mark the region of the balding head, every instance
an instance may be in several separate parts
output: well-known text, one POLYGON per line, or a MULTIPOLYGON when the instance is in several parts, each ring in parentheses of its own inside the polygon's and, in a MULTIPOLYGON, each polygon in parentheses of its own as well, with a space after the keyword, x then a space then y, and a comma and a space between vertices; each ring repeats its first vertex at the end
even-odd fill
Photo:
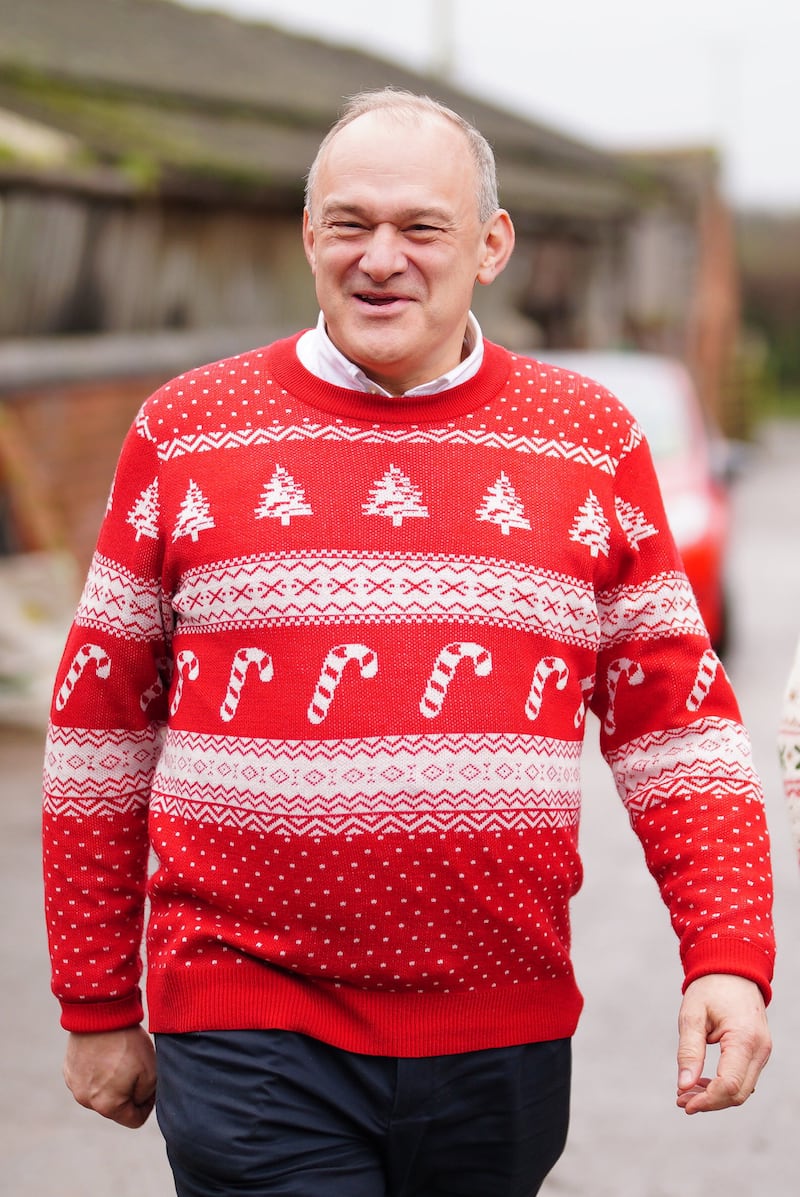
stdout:
POLYGON ((475 191, 478 219, 483 222, 494 214, 499 206, 495 159, 490 144, 480 132, 453 110, 427 96, 390 88, 358 93, 349 99, 340 117, 323 140, 308 173, 305 194, 306 209, 311 213, 319 167, 333 141, 342 129, 366 114, 379 113, 401 124, 407 125, 428 120, 441 120, 449 123, 462 133, 475 167, 475 191))

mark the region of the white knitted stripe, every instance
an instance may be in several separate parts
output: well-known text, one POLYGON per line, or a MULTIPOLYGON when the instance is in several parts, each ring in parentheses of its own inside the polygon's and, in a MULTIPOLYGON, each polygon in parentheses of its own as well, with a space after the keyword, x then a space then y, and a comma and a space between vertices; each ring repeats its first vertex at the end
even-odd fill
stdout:
POLYGON ((288 553, 230 560, 187 573, 172 600, 184 632, 276 624, 311 624, 359 621, 431 621, 463 617, 479 623, 538 631, 561 641, 597 648, 599 629, 591 586, 566 576, 491 559, 392 554, 296 554, 288 553))
POLYGON ((127 569, 99 553, 94 553, 75 619, 78 625, 103 630, 117 636, 138 641, 147 641, 163 637, 165 624, 164 619, 166 608, 162 609, 164 601, 157 581, 138 578, 127 569))
POLYGON ((48 731, 44 767, 44 809, 51 814, 114 813, 146 805, 148 791, 162 739, 162 730, 157 724, 138 732, 125 729, 94 729, 51 726, 48 731))
POLYGON ((600 619, 602 645, 607 646, 635 638, 659 638, 665 635, 690 634, 704 635, 705 631, 692 588, 683 573, 665 573, 647 580, 639 586, 623 587, 598 595, 597 603, 600 619))
POLYGON ((387 830, 465 830, 520 827, 575 827, 578 819, 580 800, 580 743, 503 735, 393 737, 326 741, 270 741, 170 732, 153 781, 152 811, 275 832, 317 833, 387 830))
POLYGON ((699 720, 682 729, 671 728, 668 732, 656 732, 628 743, 608 758, 618 791, 630 813, 637 813, 670 800, 677 794, 708 793, 722 792, 728 798, 735 793, 745 798, 760 795, 760 784, 753 767, 750 740, 743 726, 723 719, 712 718, 699 720))

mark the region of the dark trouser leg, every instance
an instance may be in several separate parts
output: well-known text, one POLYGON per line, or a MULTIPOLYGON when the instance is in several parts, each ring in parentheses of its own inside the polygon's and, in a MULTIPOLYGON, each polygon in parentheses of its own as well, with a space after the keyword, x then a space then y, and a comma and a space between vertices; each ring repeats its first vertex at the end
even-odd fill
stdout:
POLYGON ((159 1067, 158 1118, 166 1143, 179 1197, 490 1197, 533 1197, 563 1150, 569 1116, 570 1044, 568 1040, 447 1056, 400 1060, 349 1053, 286 1031, 254 1031, 156 1037, 159 1067))
POLYGON ((156 1036, 159 1069, 157 1113, 179 1197, 273 1197, 386 1197, 384 1172, 374 1140, 383 1132, 377 1118, 386 1101, 374 1087, 369 1076, 354 1075, 346 1054, 297 1034, 278 1031, 255 1031, 156 1036))
POLYGON ((391 1197, 533 1197, 564 1150, 569 1120, 571 1041, 565 1040, 423 1060, 401 1061, 397 1106, 391 1127, 390 1186, 391 1197))

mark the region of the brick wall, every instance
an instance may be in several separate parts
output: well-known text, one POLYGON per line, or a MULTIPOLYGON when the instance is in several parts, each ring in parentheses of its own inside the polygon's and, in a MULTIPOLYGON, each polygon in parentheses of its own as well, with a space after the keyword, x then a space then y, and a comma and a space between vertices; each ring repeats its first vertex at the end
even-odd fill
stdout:
POLYGON ((163 375, 51 384, 5 396, 5 407, 14 424, 15 432, 24 442, 33 477, 23 493, 13 486, 9 506, 21 530, 22 549, 65 547, 74 554, 81 574, 88 566, 106 503, 118 453, 126 433, 143 399, 164 380, 163 375), (34 543, 46 536, 55 543, 34 543), (33 503, 37 508, 35 515, 28 508, 33 503))

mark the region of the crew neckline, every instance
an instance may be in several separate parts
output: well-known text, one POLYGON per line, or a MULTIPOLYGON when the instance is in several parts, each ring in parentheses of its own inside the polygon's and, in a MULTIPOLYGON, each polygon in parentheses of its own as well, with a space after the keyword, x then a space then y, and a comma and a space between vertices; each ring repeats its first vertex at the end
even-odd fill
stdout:
POLYGON ((335 417, 373 424, 404 424, 437 423, 458 418, 490 403, 509 376, 511 356, 508 350, 485 339, 483 361, 477 373, 465 382, 434 394, 409 397, 387 397, 337 386, 317 377, 303 366, 297 355, 297 343, 306 330, 302 330, 289 337, 275 342, 269 347, 269 363, 274 380, 290 395, 335 417))

